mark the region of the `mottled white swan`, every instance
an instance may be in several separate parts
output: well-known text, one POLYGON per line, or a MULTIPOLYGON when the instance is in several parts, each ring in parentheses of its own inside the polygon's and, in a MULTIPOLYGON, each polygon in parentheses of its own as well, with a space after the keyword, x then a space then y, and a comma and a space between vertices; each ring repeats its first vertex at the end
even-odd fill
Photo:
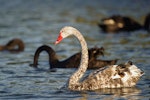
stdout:
POLYGON ((135 86, 140 77, 143 75, 143 72, 134 65, 130 61, 127 63, 118 65, 114 65, 103 68, 100 69, 95 71, 88 76, 84 79, 81 80, 82 77, 87 69, 88 65, 88 52, 87 45, 85 40, 81 34, 78 30, 72 27, 68 26, 66 26, 60 30, 60 33, 55 43, 56 44, 60 43, 63 39, 71 35, 72 35, 76 36, 79 41, 80 41, 82 50, 81 52, 82 54, 80 65, 77 71, 73 73, 74 74, 70 77, 67 85, 70 90, 78 90, 76 91, 85 90, 94 90, 102 88, 118 88, 127 87, 131 87, 135 86))

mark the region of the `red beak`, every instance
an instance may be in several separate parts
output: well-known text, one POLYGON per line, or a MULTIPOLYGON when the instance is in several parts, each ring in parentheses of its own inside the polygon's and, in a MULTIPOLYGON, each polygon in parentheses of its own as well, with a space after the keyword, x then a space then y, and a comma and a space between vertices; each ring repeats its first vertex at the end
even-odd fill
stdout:
POLYGON ((55 45, 61 42, 63 38, 61 35, 61 33, 60 33, 56 41, 55 40, 55 45))

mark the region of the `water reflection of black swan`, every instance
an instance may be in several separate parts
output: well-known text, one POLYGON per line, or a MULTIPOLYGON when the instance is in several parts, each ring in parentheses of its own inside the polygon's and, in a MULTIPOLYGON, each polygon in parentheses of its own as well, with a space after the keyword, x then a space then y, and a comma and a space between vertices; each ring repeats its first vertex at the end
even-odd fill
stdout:
POLYGON ((107 18, 102 19, 101 21, 102 22, 97 25, 103 30, 101 31, 113 33, 123 31, 133 31, 143 29, 149 31, 150 31, 150 13, 146 16, 145 20, 144 25, 142 25, 137 22, 133 19, 130 18, 126 16, 115 15, 107 18))
MULTIPOLYGON (((46 45, 42 45, 44 46, 40 46, 36 51, 34 56, 34 60, 33 64, 30 64, 34 67, 37 67, 38 63, 38 59, 40 54, 42 51, 46 51, 47 52, 49 56, 49 60, 50 68, 77 68, 79 66, 81 57, 81 53, 77 53, 65 60, 61 61, 59 61, 55 52, 52 48, 46 45)), ((88 50, 89 54, 89 61, 88 68, 92 69, 97 68, 103 67, 108 65, 112 65, 116 63, 118 61, 116 60, 99 60, 95 59, 100 55, 103 55, 104 48, 103 47, 99 48, 95 47, 96 48, 92 48, 88 50)))
POLYGON ((6 51, 15 52, 19 52, 24 51, 24 42, 20 39, 16 38, 11 40, 5 45, 0 45, 0 51, 6 51))

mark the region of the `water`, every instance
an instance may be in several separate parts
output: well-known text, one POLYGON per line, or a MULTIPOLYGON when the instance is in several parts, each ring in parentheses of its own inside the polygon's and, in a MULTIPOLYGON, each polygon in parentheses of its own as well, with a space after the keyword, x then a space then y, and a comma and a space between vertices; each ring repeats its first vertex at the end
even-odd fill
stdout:
MULTIPOLYGON (((101 18, 116 14, 126 15, 132 17, 140 23, 144 23, 144 16, 149 12, 150 6, 150 1, 146 0, 139 1, 133 0, 126 0, 119 2, 116 0, 105 1, 101 0, 86 0, 86 2, 79 0, 12 0, 0 0, 0 44, 6 44, 10 40, 14 38, 18 38, 22 39, 25 43, 25 51, 20 53, 0 52, 0 99, 25 99, 40 100, 38 99, 64 100, 62 99, 68 100, 72 99, 77 100, 97 100, 101 99, 108 100, 114 99, 115 100, 123 100, 127 99, 132 100, 150 100, 150 69, 149 65, 150 51, 150 34, 143 30, 132 32, 127 35, 124 35, 125 31, 117 35, 105 34, 98 28, 97 24, 101 18), (35 69, 29 66, 32 62, 34 53, 37 48, 43 44, 46 44, 50 46, 54 49, 61 60, 67 58, 81 49, 77 40, 73 38, 64 40, 62 43, 56 46, 53 44, 56 39, 61 28, 66 25, 70 25, 75 27, 82 32, 88 44, 88 48, 95 46, 101 47, 102 45, 105 49, 105 56, 99 58, 104 59, 120 59, 118 63, 127 62, 125 61, 131 60, 145 72, 145 74, 138 83, 136 87, 132 88, 114 89, 108 89, 93 91, 88 91, 76 92, 60 89, 66 84, 67 80, 72 73, 76 69, 59 69, 55 72, 49 72, 48 58, 47 54, 43 52, 40 56, 39 63, 40 69, 35 69)), ((89 73, 93 70, 88 70, 89 73)))

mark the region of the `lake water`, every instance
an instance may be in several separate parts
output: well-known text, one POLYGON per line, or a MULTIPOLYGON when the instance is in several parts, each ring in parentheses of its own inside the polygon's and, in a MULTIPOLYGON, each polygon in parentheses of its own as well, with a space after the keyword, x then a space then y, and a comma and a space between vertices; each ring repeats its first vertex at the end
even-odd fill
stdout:
MULTIPOLYGON (((150 100, 150 33, 143 30, 136 31, 128 33, 129 32, 122 32, 119 34, 106 34, 100 30, 97 24, 102 18, 110 16, 115 14, 119 14, 129 16, 137 21, 142 24, 143 24, 145 16, 150 10, 150 1, 146 0, 126 0, 122 1, 114 0, 84 0, 86 1, 78 0, 0 0, 0 44, 6 44, 10 40, 14 38, 19 38, 23 40, 25 44, 25 51, 20 53, 0 52, 0 99, 22 99, 41 100, 45 100, 49 99, 54 100, 110 100, 150 100), (120 59, 117 63, 122 63, 130 60, 145 72, 145 73, 138 83, 135 88, 110 89, 106 89, 94 91, 87 91, 77 92, 66 90, 61 89, 66 83, 69 77, 76 69, 59 69, 55 72, 49 72, 48 55, 44 52, 40 55, 39 64, 39 69, 35 69, 29 66, 33 61, 33 56, 35 52, 38 47, 44 44, 51 46, 57 53, 60 59, 62 60, 67 58, 75 53, 80 51, 80 46, 77 40, 71 37, 67 39, 63 40, 61 44, 54 46, 55 41, 61 28, 66 25, 70 25, 77 28, 84 36, 88 44, 89 48, 96 46, 101 47, 102 45, 105 49, 105 56, 99 59, 120 59)), ((93 70, 88 70, 89 74, 93 70)))

